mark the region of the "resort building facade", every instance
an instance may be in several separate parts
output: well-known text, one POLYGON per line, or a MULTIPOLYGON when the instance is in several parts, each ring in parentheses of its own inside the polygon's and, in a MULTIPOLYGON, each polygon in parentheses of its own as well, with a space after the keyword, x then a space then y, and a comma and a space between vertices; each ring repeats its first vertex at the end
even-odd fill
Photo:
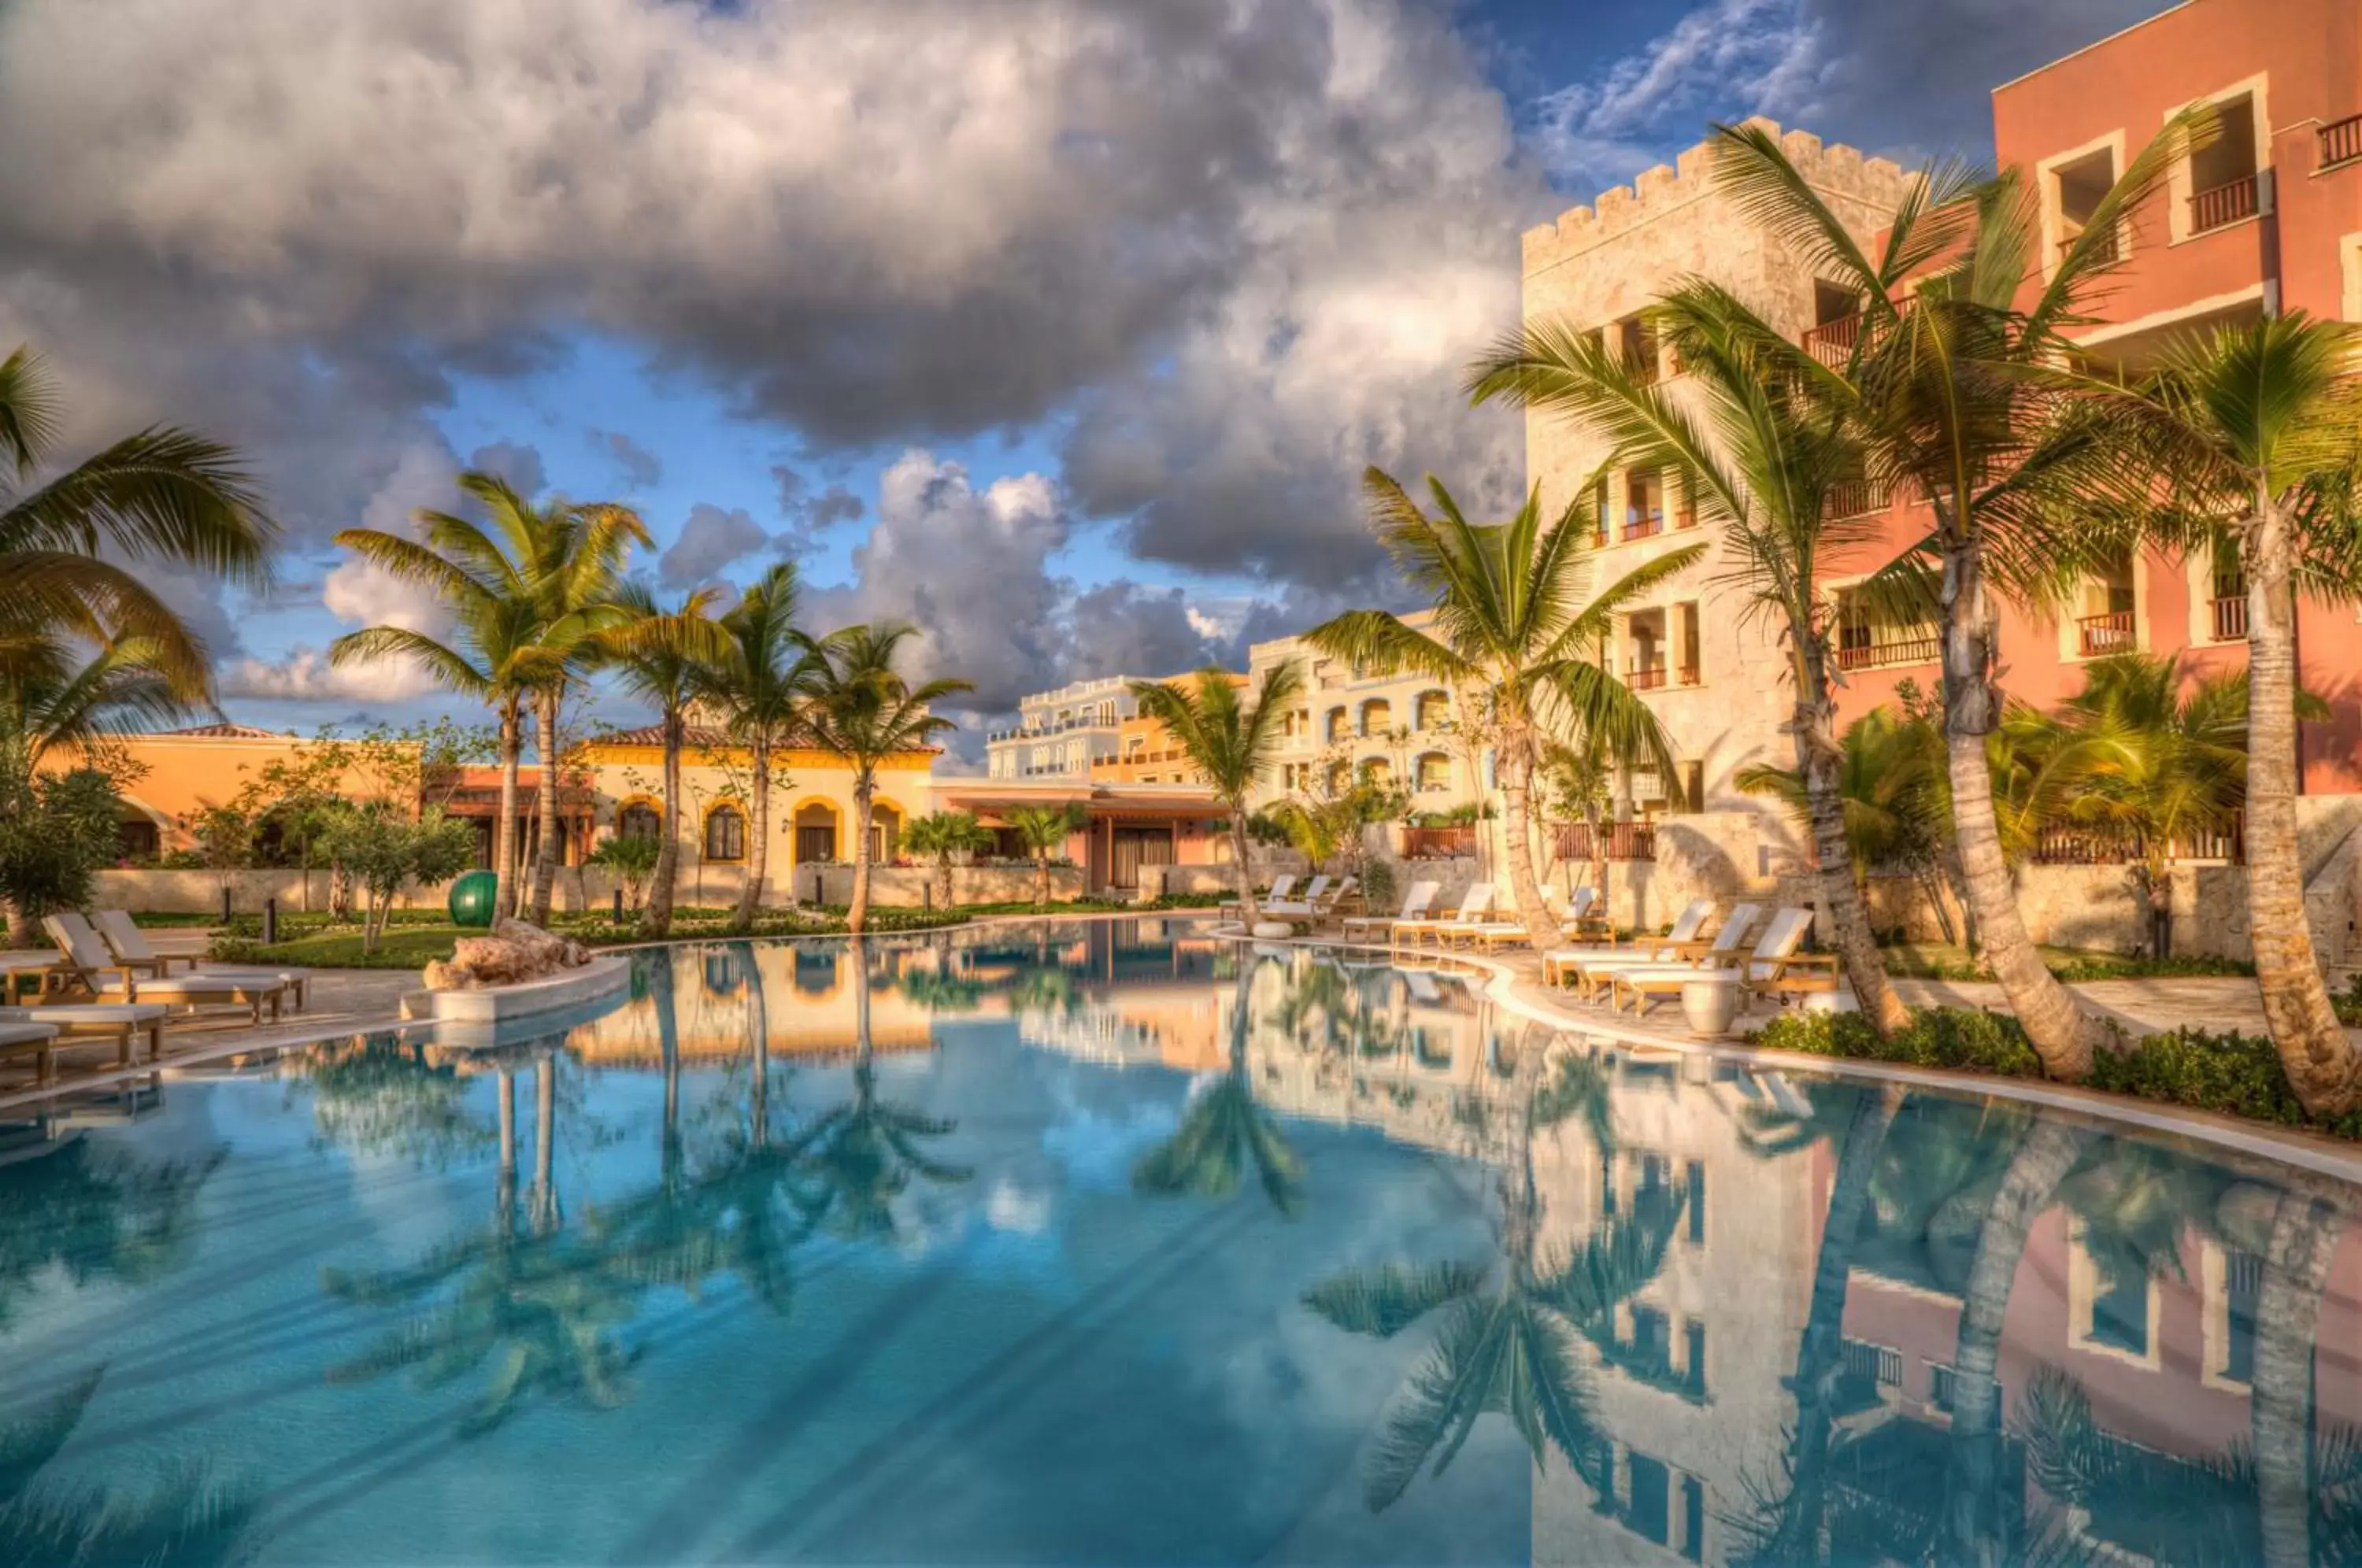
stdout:
POLYGON ((997 778, 1088 778, 1094 764, 1117 758, 1121 749, 1124 723, 1139 714, 1138 700, 1131 690, 1133 680, 1151 678, 1111 675, 1076 681, 1055 690, 1021 697, 1016 724, 987 734, 987 774, 997 778))
MULTIPOLYGON (((1283 723, 1283 761, 1266 785, 1264 804, 1292 796, 1333 797, 1357 782, 1374 783, 1406 790, 1415 811, 1445 812, 1481 801, 1481 746, 1462 716, 1458 695, 1442 683, 1418 673, 1379 673, 1319 653, 1299 635, 1256 643, 1250 647, 1248 680, 1258 687, 1268 670, 1292 659, 1298 667, 1302 683, 1296 709, 1283 723)), ((1407 618, 1415 626, 1424 626, 1432 616, 1425 612, 1407 618)))

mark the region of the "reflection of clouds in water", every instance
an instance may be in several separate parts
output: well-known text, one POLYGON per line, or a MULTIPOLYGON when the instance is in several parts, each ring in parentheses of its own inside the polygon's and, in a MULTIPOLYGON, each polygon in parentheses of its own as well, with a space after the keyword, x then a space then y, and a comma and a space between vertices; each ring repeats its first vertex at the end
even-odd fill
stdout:
POLYGON ((1050 1193, 1026 1190, 1005 1179, 994 1183, 987 1199, 985 1212, 988 1224, 997 1231, 1035 1234, 1046 1231, 1054 1205, 1050 1193))
POLYGON ((1129 1190, 1131 1168, 1147 1147, 1170 1135, 1180 1123, 1179 1107, 1134 1104, 1114 1117, 1076 1106, 1043 1132, 1042 1150, 1064 1168, 1068 1185, 1084 1191, 1129 1190))

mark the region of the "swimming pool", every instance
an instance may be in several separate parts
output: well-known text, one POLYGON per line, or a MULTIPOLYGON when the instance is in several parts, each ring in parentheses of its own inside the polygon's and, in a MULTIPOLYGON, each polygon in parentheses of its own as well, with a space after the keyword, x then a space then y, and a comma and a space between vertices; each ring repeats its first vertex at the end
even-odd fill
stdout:
POLYGON ((0 1133, 0 1562, 38 1561, 85 1542, 97 1559, 333 1563, 836 1562, 966 1562, 1901 1561, 2116 1549, 2178 1562, 2362 1555, 2362 1251, 2345 1238, 2351 1190, 2245 1159, 2007 1104, 1612 1049, 1498 1013, 1462 978, 1217 941, 1190 921, 1120 920, 835 944, 688 946, 640 954, 629 995, 566 1031, 465 1050, 383 1036, 56 1104, 0 1133))

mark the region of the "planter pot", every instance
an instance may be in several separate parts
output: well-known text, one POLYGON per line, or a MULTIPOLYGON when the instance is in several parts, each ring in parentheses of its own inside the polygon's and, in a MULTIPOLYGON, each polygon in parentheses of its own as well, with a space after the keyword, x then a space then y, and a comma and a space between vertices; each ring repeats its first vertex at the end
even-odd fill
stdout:
POLYGON ((1738 1014, 1741 990, 1734 979, 1702 979, 1689 982, 1683 987, 1682 999, 1684 1016, 1693 1032, 1710 1037, 1727 1035, 1738 1014))
POLYGON ((1268 940, 1282 940, 1292 938, 1295 933, 1294 927, 1285 922, 1265 921, 1260 921, 1252 928, 1251 934, 1255 938, 1268 940))

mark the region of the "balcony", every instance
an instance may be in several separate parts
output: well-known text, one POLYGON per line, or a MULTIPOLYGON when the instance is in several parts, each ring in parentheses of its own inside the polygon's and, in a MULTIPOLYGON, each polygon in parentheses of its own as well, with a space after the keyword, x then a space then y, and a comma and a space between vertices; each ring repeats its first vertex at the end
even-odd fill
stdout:
POLYGON ((1862 316, 1858 313, 1812 327, 1803 335, 1801 341, 1805 349, 1822 363, 1836 368, 1845 365, 1860 342, 1862 316))
MULTIPOLYGON (((2094 259, 2103 263, 2113 263, 2119 259, 2118 243, 2113 235, 2093 246, 2094 259)), ((2077 232, 2062 237, 2057 243, 2058 257, 2063 261, 2067 255, 2082 237, 2084 231, 2079 228, 2077 232)))
POLYGON ((2211 635, 2216 642, 2245 641, 2248 635, 2248 599, 2242 593, 2217 596, 2211 601, 2211 635))
POLYGON ((1883 510, 1890 504, 1892 492, 1887 484, 1864 478, 1842 480, 1831 485, 1825 501, 1826 516, 1832 520, 1859 516, 1883 510))
MULTIPOLYGON (((2103 829, 2076 827, 2046 829, 2037 834, 2031 855, 2034 863, 2058 865, 2132 865, 2144 859, 2146 847, 2138 835, 2103 829)), ((2169 861, 2245 864, 2244 812, 2235 812, 2217 826, 2194 830, 2175 835, 2165 846, 2169 861)))
POLYGON ((2318 127, 2319 148, 2317 168, 2324 170, 2362 159, 2362 115, 2356 115, 2318 127))
POLYGON ((1631 518, 1623 525, 1621 538, 1628 542, 1661 534, 1664 529, 1664 518, 1661 510, 1631 518))
MULTIPOLYGON (((1628 863, 1654 861, 1654 825, 1645 821, 1629 820, 1610 823, 1605 839, 1606 859, 1628 863)), ((1562 823, 1557 830, 1556 854, 1559 859, 1578 863, 1591 860, 1593 848, 1593 831, 1590 823, 1562 823)))
POLYGON ((1404 858, 1415 860, 1450 858, 1475 855, 1478 835, 1473 825, 1444 825, 1440 826, 1411 826, 1404 829, 1404 858))
POLYGON ((1662 688, 1666 684, 1667 669, 1662 663, 1649 665, 1635 665, 1628 669, 1626 684, 1634 690, 1650 690, 1662 688))
POLYGON ((1862 635, 1860 640, 1841 644, 1837 654, 1838 668, 1848 671, 1938 662, 1941 656, 1940 637, 1933 629, 1888 635, 1882 639, 1871 634, 1862 635))
POLYGON ((1696 664, 1686 664, 1679 667, 1676 671, 1676 679, 1679 686, 1685 687, 1694 687, 1702 684, 1702 671, 1696 664))
POLYGON ((2136 612, 2118 611, 2078 618, 2078 655, 2086 657, 2094 657, 2134 651, 2136 646, 2136 612))
POLYGON ((2190 199, 2191 211, 2191 231, 2193 235, 2212 231, 2256 215, 2258 210, 2258 176, 2253 173, 2193 193, 2190 199))

